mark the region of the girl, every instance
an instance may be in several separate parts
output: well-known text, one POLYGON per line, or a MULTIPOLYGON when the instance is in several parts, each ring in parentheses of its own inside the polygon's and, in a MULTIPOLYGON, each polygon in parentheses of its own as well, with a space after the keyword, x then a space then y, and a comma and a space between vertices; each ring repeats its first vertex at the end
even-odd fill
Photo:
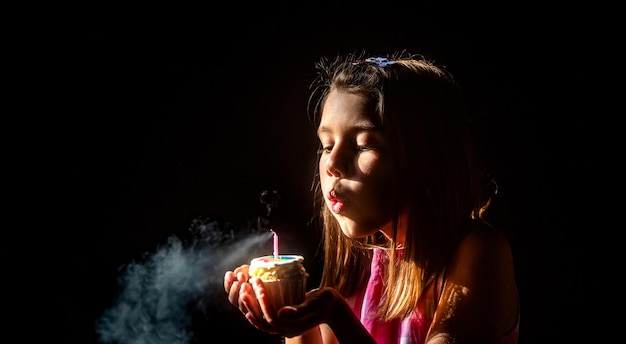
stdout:
POLYGON ((422 57, 403 51, 383 57, 369 57, 363 52, 344 55, 332 60, 322 58, 316 65, 318 74, 312 85, 310 109, 320 143, 318 171, 316 175, 315 192, 323 229, 324 265, 320 288, 309 291, 303 304, 274 309, 265 301, 262 281, 255 278, 248 281, 247 264, 225 273, 224 286, 231 303, 240 309, 251 324, 263 331, 281 334, 287 343, 518 343, 519 304, 511 249, 507 237, 482 219, 493 195, 486 192, 495 183, 483 174, 467 125, 464 98, 454 78, 445 70, 422 57))

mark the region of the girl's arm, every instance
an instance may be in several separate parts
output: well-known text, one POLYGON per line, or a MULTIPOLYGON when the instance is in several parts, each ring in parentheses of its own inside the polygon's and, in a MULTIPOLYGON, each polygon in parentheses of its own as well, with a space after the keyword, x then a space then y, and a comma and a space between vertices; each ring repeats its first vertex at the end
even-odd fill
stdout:
MULTIPOLYGON (((359 344, 377 344, 358 319, 344 298, 339 295, 334 289, 327 288, 319 291, 319 295, 314 295, 313 299, 325 300, 332 299, 330 306, 321 314, 326 314, 322 323, 296 337, 286 338, 285 344, 316 344, 320 343, 327 344, 348 344, 352 343, 359 344)), ((284 309, 279 316, 281 320, 291 317, 291 309, 284 309)), ((326 300, 320 304, 328 304, 326 300)), ((295 314, 300 311, 292 313, 295 314)))
POLYGON ((471 232, 461 243, 452 261, 447 268, 446 280, 427 340, 427 344, 454 343, 500 343, 501 339, 515 328, 518 320, 519 308, 511 248, 505 236, 491 227, 483 226, 471 232))
POLYGON ((318 325, 307 331, 298 336, 296 336, 289 338, 285 337, 285 344, 319 344, 338 343, 334 337, 334 334, 328 329, 327 329, 333 337, 331 341, 325 341, 322 336, 322 325, 318 325))

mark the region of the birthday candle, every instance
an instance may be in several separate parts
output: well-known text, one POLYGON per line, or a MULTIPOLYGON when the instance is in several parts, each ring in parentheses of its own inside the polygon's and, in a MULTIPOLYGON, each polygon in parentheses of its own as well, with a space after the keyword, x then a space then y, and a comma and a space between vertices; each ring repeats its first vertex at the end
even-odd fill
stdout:
POLYGON ((275 258, 278 258, 279 253, 278 246, 278 237, 277 233, 272 230, 271 230, 273 233, 273 247, 274 249, 273 254, 275 258))

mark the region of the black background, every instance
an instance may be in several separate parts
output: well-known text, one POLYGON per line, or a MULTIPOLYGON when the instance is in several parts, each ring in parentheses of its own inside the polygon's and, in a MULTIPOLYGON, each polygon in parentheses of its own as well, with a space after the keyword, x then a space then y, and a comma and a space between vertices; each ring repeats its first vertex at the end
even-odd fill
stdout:
MULTIPOLYGON (((601 63, 611 46, 609 26, 590 26, 594 14, 581 9, 495 8, 428 6, 406 11, 398 4, 319 3, 294 8, 288 6, 232 5, 204 8, 78 8, 75 15, 62 14, 31 30, 33 39, 19 43, 34 53, 24 60, 35 75, 21 80, 39 96, 20 103, 20 129, 26 129, 18 148, 34 148, 32 153, 17 155, 24 166, 34 166, 20 174, 36 189, 19 197, 27 213, 25 227, 46 233, 34 240, 33 230, 15 231, 27 236, 13 248, 23 253, 25 247, 45 246, 44 274, 39 278, 37 269, 19 269, 39 281, 38 295, 55 293, 55 306, 42 314, 29 308, 27 326, 35 328, 43 322, 56 324, 48 337, 66 343, 95 343, 94 321, 113 303, 120 267, 154 249, 172 235, 184 235, 194 217, 210 217, 237 227, 262 213, 258 195, 264 189, 279 189, 283 198, 281 233, 286 247, 312 257, 317 244, 304 229, 311 215, 311 186, 317 140, 306 118, 306 99, 316 59, 363 48, 374 55, 404 49, 425 55, 454 73, 470 95, 472 110, 477 117, 486 161, 500 181, 500 194, 494 205, 493 221, 509 234, 516 260, 521 303, 520 344, 555 339, 566 341, 580 336, 570 330, 586 321, 579 313, 580 307, 589 303, 583 295, 579 228, 591 224, 584 199, 591 197, 594 156, 588 140, 604 122, 596 108, 601 96, 599 70, 583 64, 601 63)), ((198 342, 215 342, 215 338, 276 340, 249 328, 236 312, 221 311, 219 323, 198 324, 198 342)), ((317 272, 311 258, 309 270, 317 272)))

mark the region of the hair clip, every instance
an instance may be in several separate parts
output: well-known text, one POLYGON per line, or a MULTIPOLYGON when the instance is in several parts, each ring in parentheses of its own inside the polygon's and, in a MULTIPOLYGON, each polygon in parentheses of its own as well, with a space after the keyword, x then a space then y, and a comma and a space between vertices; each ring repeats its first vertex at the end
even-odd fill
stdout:
POLYGON ((371 63, 376 64, 380 67, 383 67, 397 63, 397 61, 389 60, 388 58, 382 57, 370 57, 363 60, 365 61, 354 62, 353 65, 356 65, 362 63, 371 63))

